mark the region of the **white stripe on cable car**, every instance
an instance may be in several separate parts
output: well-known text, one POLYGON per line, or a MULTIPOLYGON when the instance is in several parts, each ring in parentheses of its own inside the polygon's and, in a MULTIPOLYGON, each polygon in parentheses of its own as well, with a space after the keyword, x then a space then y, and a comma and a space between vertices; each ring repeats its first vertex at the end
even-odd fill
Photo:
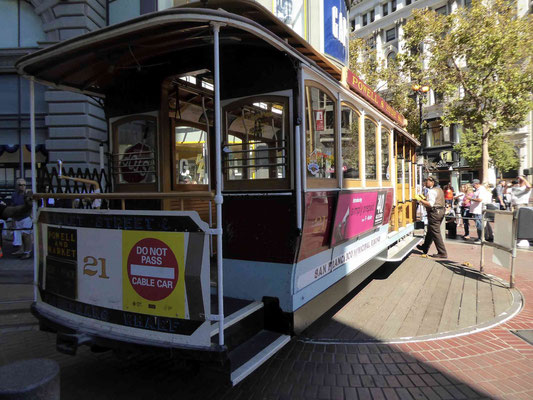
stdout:
POLYGON ((170 279, 175 279, 174 268, 166 267, 147 266, 143 265, 131 264, 131 275, 141 276, 153 278, 170 279))

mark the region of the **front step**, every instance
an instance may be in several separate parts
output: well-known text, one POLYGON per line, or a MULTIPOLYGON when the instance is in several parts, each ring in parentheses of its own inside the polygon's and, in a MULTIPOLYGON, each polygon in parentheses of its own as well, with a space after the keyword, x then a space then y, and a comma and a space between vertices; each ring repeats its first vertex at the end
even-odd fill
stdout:
POLYGON ((253 372, 290 341, 290 336, 266 330, 262 330, 251 338, 229 353, 229 358, 231 366, 231 382, 233 386, 237 384, 253 372))
MULTIPOLYGON (((259 301, 253 302, 254 301, 236 299, 228 297, 224 297, 224 343, 229 351, 237 347, 255 335, 264 328, 265 321, 264 308, 264 303, 259 301)), ((219 322, 212 322, 211 327, 211 343, 218 344, 219 322)), ((217 297, 212 295, 211 300, 211 310, 216 313, 218 309, 218 301, 217 297)))
POLYGON ((389 249, 386 258, 382 257, 376 257, 376 259, 386 262, 400 262, 404 260, 409 254, 420 242, 422 238, 416 236, 412 237, 408 237, 403 240, 399 242, 394 246, 389 249))

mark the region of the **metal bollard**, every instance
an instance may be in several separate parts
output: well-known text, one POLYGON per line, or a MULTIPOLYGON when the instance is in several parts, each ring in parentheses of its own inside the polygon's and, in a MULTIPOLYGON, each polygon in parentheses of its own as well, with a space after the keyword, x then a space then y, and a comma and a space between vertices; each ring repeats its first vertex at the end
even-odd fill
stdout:
POLYGON ((47 359, 30 359, 16 362, 6 365, 0 367, 0 400, 60 400, 60 372, 59 365, 55 361, 47 359))

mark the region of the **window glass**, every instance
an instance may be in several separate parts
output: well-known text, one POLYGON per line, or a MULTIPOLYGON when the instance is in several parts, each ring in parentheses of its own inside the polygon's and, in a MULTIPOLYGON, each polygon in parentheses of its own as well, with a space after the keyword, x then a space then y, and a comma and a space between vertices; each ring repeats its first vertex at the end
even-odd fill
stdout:
POLYGON ((392 12, 396 11, 397 7, 397 2, 396 0, 392 0, 391 3, 391 12, 392 12))
POLYGON ((406 0, 406 5, 410 5, 412 1, 410 0, 406 0))
POLYGON ((203 130, 187 126, 177 126, 175 130, 175 177, 174 184, 208 184, 208 172, 206 164, 207 154, 208 149, 207 144, 207 133, 203 130))
POLYGON ((18 75, 7 74, 5 75, 0 74, 0 90, 2 94, 0 97, 0 114, 18 114, 18 105, 19 101, 18 92, 18 80, 20 79, 18 75))
POLYGON ((24 1, 20 1, 20 30, 22 34, 20 36, 20 47, 37 47, 38 43, 36 42, 46 41, 46 36, 43 30, 41 18, 36 14, 32 5, 24 1))
POLYGON ((377 126, 374 122, 367 118, 365 121, 365 171, 366 179, 373 180, 377 179, 376 158, 376 138, 377 126))
POLYGON ((390 133, 387 129, 382 129, 381 140, 381 162, 382 176, 382 180, 390 180, 390 150, 389 145, 390 137, 390 133))
POLYGON ((367 25, 367 14, 364 14, 362 17, 362 24, 363 26, 367 25))
POLYGON ((0 35, 2 42, 1 47, 10 48, 18 47, 18 0, 2 0, 0 3, 0 35))
POLYGON ((388 42, 394 40, 395 40, 396 36, 395 28, 393 28, 386 31, 386 41, 388 42))
POLYGON ((383 15, 383 16, 387 16, 388 14, 388 3, 386 3, 382 5, 383 15))
POLYGON ((449 130, 442 126, 442 122, 439 118, 434 120, 428 121, 428 147, 437 146, 447 145, 453 143, 450 137, 449 130))
MULTIPOLYGON (((48 105, 45 99, 45 94, 47 87, 35 82, 34 85, 34 91, 35 111, 37 114, 42 113, 48 113, 48 105)), ((22 113, 30 114, 30 92, 29 88, 30 84, 28 80, 21 77, 19 77, 21 84, 21 107, 22 113)))
POLYGON ((128 119, 115 123, 115 129, 116 141, 118 145, 118 152, 114 152, 114 159, 116 168, 118 172, 118 183, 124 184, 133 183, 155 183, 155 158, 156 118, 139 117, 138 119, 128 119))
POLYGON ((438 14, 445 15, 447 15, 447 8, 445 4, 444 6, 438 8, 434 11, 438 14))
MULTIPOLYGON (((402 157, 401 159, 399 154, 397 161, 397 183, 400 184, 402 183, 402 171, 403 159, 402 157)), ((400 194, 397 198, 401 198, 400 194)))
POLYGON ((145 14, 157 11, 157 7, 158 5, 156 0, 140 0, 140 15, 145 14))
MULTIPOLYGON (((174 0, 157 0, 158 5, 158 9, 159 11, 164 10, 169 8, 174 7, 174 0)), ((176 5, 178 5, 177 3, 176 5)))
POLYGON ((243 103, 241 102, 227 108, 225 112, 225 120, 226 126, 223 150, 223 167, 226 181, 246 180, 283 179, 288 178, 288 129, 286 116, 288 111, 286 103, 281 101, 264 101, 256 99, 243 103))
POLYGON ((140 8, 140 1, 124 0, 109 0, 109 19, 108 24, 110 25, 125 21, 139 16, 141 11, 140 8))
POLYGON ((343 176, 344 178, 353 179, 360 179, 359 170, 359 114, 351 108, 347 106, 342 106, 341 115, 341 136, 343 176))
POLYGON ((335 178, 335 102, 330 96, 318 88, 314 87, 307 87, 306 125, 307 133, 306 137, 307 163, 307 176, 310 178, 335 178))
POLYGON ((375 18, 375 10, 371 10, 370 13, 370 22, 374 22, 375 18))

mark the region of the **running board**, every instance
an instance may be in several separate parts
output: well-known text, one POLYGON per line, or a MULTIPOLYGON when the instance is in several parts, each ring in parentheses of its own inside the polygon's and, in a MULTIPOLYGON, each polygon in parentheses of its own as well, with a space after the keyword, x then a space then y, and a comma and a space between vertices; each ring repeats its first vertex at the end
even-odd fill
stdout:
MULTIPOLYGON (((238 310, 232 314, 224 318, 224 330, 225 330, 235 324, 257 311, 263 308, 264 304, 260 301, 256 301, 238 310)), ((219 333, 219 326, 218 322, 212 324, 211 337, 219 333)))
POLYGON ((262 330, 253 337, 229 353, 229 357, 231 364, 231 382, 233 387, 253 372, 269 359, 291 340, 290 336, 266 330, 262 330))
POLYGON ((408 241, 407 239, 388 250, 393 250, 397 247, 397 251, 392 254, 388 254, 386 258, 384 257, 376 257, 377 260, 385 262, 399 262, 403 260, 420 242, 423 239, 419 237, 414 237, 408 241), (404 245, 403 242, 407 242, 404 245), (401 243, 401 247, 399 246, 401 243))

